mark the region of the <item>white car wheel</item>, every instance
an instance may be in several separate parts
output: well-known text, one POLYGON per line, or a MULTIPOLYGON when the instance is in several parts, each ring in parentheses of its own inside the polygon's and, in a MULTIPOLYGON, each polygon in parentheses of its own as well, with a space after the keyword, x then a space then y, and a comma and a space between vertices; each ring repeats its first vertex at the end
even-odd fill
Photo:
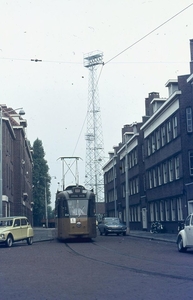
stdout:
POLYGON ((32 245, 33 241, 33 239, 34 238, 31 237, 27 238, 27 243, 28 245, 32 245))
POLYGON ((187 248, 183 246, 183 240, 181 236, 179 236, 178 239, 177 244, 179 253, 180 252, 184 252, 188 249, 187 248))
POLYGON ((6 245, 7 247, 11 247, 13 244, 13 239, 11 235, 9 234, 6 241, 6 245))

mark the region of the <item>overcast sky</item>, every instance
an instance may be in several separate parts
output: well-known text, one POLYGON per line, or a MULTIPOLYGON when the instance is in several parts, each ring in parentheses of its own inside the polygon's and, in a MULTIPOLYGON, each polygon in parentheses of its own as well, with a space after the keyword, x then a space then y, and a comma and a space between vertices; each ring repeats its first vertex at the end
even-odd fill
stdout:
MULTIPOLYGON (((159 92, 161 98, 169 97, 165 83, 170 79, 176 79, 178 75, 189 74, 190 49, 189 40, 193 38, 193 2, 189 0, 154 0, 150 1, 134 0, 7 0, 0 0, 0 103, 14 108, 23 107, 26 113, 25 117, 28 123, 27 136, 32 144, 38 138, 42 141, 49 167, 50 176, 56 176, 57 179, 52 178, 51 192, 53 205, 57 182, 61 182, 62 174, 61 160, 56 160, 61 156, 79 156, 84 160, 79 162, 80 183, 84 185, 84 173, 86 146, 85 136, 86 130, 85 120, 88 100, 88 69, 83 66, 83 55, 96 50, 104 52, 104 65, 98 84, 102 121, 105 156, 121 141, 121 128, 125 125, 136 121, 140 122, 145 112, 144 100, 150 92, 159 92), (39 59, 43 62, 32 62, 31 59, 39 59)), ((72 183, 70 178, 66 175, 66 184, 72 183)))

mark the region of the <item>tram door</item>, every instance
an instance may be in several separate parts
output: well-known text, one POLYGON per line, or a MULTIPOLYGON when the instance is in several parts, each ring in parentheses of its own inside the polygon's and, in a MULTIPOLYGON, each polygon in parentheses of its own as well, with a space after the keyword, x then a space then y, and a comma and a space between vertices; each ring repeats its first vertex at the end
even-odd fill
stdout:
POLYGON ((146 208, 142 208, 142 221, 143 229, 147 229, 147 209, 146 208))

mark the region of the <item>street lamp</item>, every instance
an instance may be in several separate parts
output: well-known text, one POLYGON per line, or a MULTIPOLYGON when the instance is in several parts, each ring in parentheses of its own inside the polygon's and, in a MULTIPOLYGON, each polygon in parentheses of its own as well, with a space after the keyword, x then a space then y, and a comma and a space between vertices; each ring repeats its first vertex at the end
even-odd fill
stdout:
MULTIPOLYGON (((3 109, 1 105, 0 106, 0 217, 2 217, 2 193, 3 195, 2 186, 3 186, 2 183, 3 182, 2 175, 2 155, 3 149, 2 144, 3 146, 2 132, 2 128, 3 122, 2 124, 3 113, 3 109)), ((25 113, 23 109, 24 108, 16 108, 18 109, 13 109, 9 111, 9 110, 4 112, 7 112, 9 114, 11 112, 13 112, 17 110, 20 110, 19 114, 22 115, 26 114, 25 113)))
POLYGON ((47 229, 48 227, 48 214, 47 205, 48 207, 47 202, 47 198, 46 183, 46 177, 45 179, 45 221, 46 225, 45 223, 47 229))

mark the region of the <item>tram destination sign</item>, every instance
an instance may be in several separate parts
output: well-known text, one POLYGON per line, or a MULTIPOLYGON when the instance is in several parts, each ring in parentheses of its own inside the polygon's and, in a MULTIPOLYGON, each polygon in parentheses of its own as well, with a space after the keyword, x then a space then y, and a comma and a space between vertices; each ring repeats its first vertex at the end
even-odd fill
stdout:
POLYGON ((70 198, 85 198, 86 196, 86 194, 70 194, 70 196, 69 194, 70 198))

